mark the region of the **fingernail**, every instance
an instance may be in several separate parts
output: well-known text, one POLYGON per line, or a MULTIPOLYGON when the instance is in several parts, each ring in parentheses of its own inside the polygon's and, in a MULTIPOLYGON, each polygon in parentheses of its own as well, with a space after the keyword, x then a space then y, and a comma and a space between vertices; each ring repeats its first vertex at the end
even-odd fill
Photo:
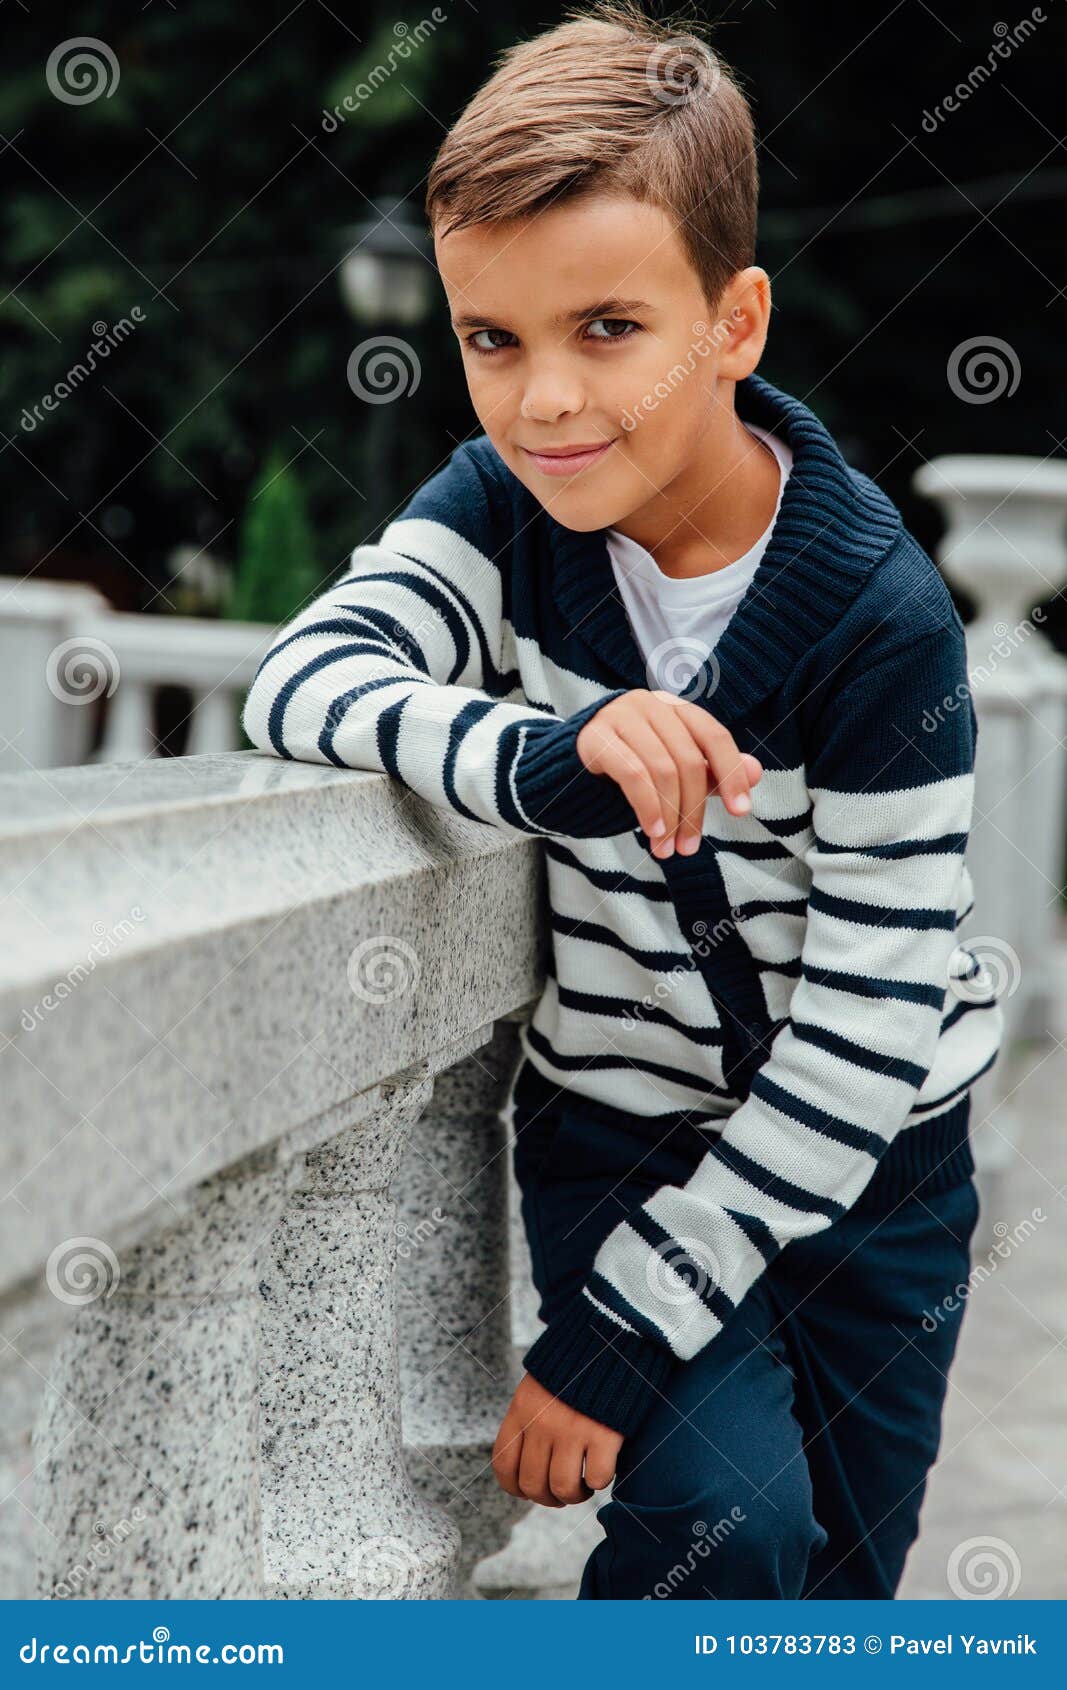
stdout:
POLYGON ((735 802, 735 808, 740 812, 748 812, 751 808, 751 798, 746 794, 737 795, 735 802))
POLYGON ((651 834, 651 838, 657 838, 663 835, 667 829, 665 823, 661 818, 652 825, 651 834))

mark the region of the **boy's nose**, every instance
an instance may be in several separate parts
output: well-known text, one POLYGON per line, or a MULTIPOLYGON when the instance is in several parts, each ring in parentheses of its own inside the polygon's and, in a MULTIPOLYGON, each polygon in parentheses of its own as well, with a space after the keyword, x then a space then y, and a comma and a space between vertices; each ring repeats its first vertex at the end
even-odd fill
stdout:
POLYGON ((520 408, 520 415, 526 420, 532 420, 555 424, 562 418, 579 414, 584 407, 584 398, 580 390, 574 383, 559 375, 548 375, 527 382, 520 408))

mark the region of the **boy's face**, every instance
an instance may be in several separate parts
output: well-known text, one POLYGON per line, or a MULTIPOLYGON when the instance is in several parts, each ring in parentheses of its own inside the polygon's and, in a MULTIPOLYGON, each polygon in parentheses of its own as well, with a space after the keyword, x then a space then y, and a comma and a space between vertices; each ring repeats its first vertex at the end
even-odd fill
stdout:
POLYGON ((500 457, 556 519, 573 530, 588 531, 620 523, 666 490, 680 490, 701 465, 703 475, 733 423, 733 383, 754 369, 766 334, 766 303, 752 281, 766 274, 754 268, 736 273, 713 311, 667 214, 625 195, 567 200, 533 217, 463 229, 435 239, 435 249, 476 415, 500 457), (594 454, 563 462, 535 454, 591 446, 594 454))

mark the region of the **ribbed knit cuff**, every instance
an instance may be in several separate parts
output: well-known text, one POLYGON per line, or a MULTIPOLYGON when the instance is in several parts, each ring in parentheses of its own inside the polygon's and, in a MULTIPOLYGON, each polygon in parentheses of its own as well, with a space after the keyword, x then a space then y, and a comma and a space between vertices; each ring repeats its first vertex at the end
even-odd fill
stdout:
POLYGON ((968 1089, 953 1107, 932 1118, 904 1127, 893 1140, 855 1204, 856 1209, 863 1212, 892 1209, 907 1199, 915 1197, 930 1197, 974 1176, 975 1164, 969 1129, 972 1093, 968 1089))
POLYGON ((576 751, 576 738, 588 720, 609 702, 625 693, 628 688, 612 690, 562 721, 533 722, 529 727, 514 772, 515 793, 522 811, 545 831, 573 837, 608 837, 635 829, 638 825, 632 808, 618 784, 608 776, 589 772, 576 751))
POLYGON ((547 1390, 574 1409, 628 1437, 635 1434, 672 1371, 685 1364, 662 1344, 623 1329, 604 1317, 580 1290, 550 1321, 523 1358, 523 1366, 547 1390))

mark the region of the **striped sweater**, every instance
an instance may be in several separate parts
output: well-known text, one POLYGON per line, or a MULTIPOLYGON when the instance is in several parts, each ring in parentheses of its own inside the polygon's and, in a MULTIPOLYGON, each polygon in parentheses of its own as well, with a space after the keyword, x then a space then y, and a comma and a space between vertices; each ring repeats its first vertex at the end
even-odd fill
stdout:
POLYGON ((876 483, 847 464, 813 411, 754 374, 735 388, 738 415, 787 439, 794 459, 772 535, 752 582, 686 698, 706 706, 765 768, 743 818, 708 797, 699 851, 658 861, 616 783, 586 770, 574 747, 580 727, 609 700, 633 688, 654 688, 617 593, 604 533, 565 529, 508 469, 484 434, 460 446, 373 543, 357 547, 340 577, 280 631, 251 683, 242 718, 251 743, 272 755, 385 772, 432 803, 545 843, 553 951, 544 991, 521 1037, 524 1057, 544 1083, 578 1095, 603 1115, 635 1113, 666 1130, 683 1119, 702 1128, 709 1147, 685 1186, 665 1185, 619 1222, 600 1246, 585 1284, 544 1329, 524 1358, 527 1369, 564 1402, 631 1436, 668 1373, 714 1338, 760 1273, 789 1242, 826 1227, 871 1189, 889 1201, 917 1179, 958 1178, 966 1168, 969 1086, 996 1061, 1004 1019, 991 979, 957 932, 974 903, 964 852, 972 817, 977 724, 969 691, 963 627, 943 580, 876 483))

